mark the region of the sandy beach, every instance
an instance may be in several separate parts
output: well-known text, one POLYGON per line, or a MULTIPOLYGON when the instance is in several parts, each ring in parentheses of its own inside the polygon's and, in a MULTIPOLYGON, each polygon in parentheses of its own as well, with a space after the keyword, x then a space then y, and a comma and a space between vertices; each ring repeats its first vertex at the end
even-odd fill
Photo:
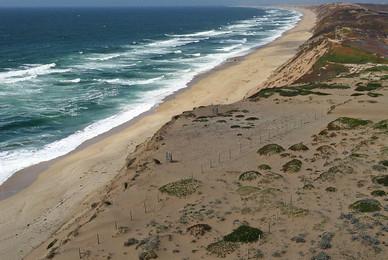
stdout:
POLYGON ((296 8, 304 14, 303 18, 296 27, 285 33, 282 37, 244 57, 232 61, 198 78, 187 88, 170 98, 153 110, 126 124, 88 142, 75 151, 56 160, 26 169, 15 175, 1 187, 0 216, 0 255, 5 259, 19 259, 48 239, 48 237, 70 219, 84 212, 83 208, 87 201, 102 189, 125 168, 125 161, 129 153, 150 137, 174 116, 196 107, 214 104, 229 104, 239 101, 262 86, 262 85, 275 70, 295 55, 299 46, 305 42, 311 35, 311 31, 315 23, 315 16, 312 11, 301 8, 296 8), (16 195, 8 196, 16 191, 16 195))

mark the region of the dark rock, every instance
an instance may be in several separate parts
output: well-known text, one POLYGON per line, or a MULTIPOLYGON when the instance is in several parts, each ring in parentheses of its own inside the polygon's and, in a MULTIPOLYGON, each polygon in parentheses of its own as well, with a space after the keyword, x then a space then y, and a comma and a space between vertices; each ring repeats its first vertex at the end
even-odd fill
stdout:
POLYGON ((334 187, 327 187, 326 190, 328 192, 335 192, 338 190, 334 187))
POLYGON ((124 246, 128 247, 136 244, 139 242, 138 240, 134 238, 132 238, 128 239, 128 240, 124 242, 124 246))
POLYGON ((136 156, 135 158, 128 158, 127 161, 127 168, 131 167, 136 160, 136 156))
POLYGON ((54 239, 53 241, 49 243, 46 249, 50 249, 51 248, 55 245, 58 240, 59 239, 54 239))
POLYGON ((305 234, 300 234, 296 236, 291 239, 293 241, 297 243, 304 243, 306 242, 305 238, 305 234))

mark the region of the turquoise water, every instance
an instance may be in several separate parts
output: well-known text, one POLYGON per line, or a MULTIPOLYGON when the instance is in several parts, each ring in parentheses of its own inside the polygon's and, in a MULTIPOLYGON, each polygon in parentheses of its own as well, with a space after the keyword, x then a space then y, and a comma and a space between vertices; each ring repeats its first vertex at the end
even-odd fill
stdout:
POLYGON ((161 102, 165 97, 186 86, 197 75, 213 68, 229 58, 246 54, 253 48, 268 43, 296 24, 301 15, 289 10, 215 7, 211 8, 138 8, 116 9, 0 9, 0 183, 22 168, 63 155, 73 150, 83 142, 130 120, 161 102))

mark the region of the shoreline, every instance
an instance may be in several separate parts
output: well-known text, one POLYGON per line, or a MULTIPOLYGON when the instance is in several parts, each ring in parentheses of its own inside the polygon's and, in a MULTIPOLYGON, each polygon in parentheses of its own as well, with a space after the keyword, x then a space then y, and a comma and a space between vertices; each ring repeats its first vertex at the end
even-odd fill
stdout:
POLYGON ((38 177, 41 173, 45 171, 53 164, 64 158, 84 149, 112 135, 124 130, 143 118, 155 112, 159 106, 174 99, 183 92, 195 87, 196 83, 204 79, 213 73, 216 73, 221 70, 226 69, 231 66, 237 65, 249 58, 250 55, 261 49, 276 43, 276 41, 284 37, 298 27, 299 23, 303 21, 305 15, 304 11, 307 10, 302 7, 294 7, 276 6, 276 8, 299 12, 301 15, 300 20, 296 22, 295 26, 285 31, 275 39, 269 42, 252 48, 246 53, 233 57, 227 59, 220 64, 209 70, 197 75, 184 87, 167 96, 159 103, 155 105, 150 109, 131 119, 126 122, 92 138, 83 142, 76 148, 70 152, 50 160, 41 162, 27 167, 16 172, 0 185, 0 201, 6 199, 15 195, 22 190, 30 186, 38 177))
POLYGON ((125 166, 125 161, 127 157, 137 146, 148 139, 175 115, 180 114, 184 111, 191 110, 195 107, 216 104, 230 104, 241 100, 249 93, 258 89, 272 74, 277 68, 285 63, 295 55, 300 45, 304 43, 312 35, 311 30, 315 24, 316 16, 311 10, 295 7, 298 12, 302 12, 303 16, 296 26, 283 33, 279 38, 265 45, 252 49, 252 52, 232 62, 227 61, 208 72, 204 73, 185 88, 181 89, 165 99, 163 103, 122 125, 87 141, 70 153, 52 160, 25 169, 15 174, 0 187, 0 206, 1 210, 0 219, 0 254, 11 259, 24 255, 43 242, 54 232, 70 219, 83 212, 85 202, 91 198, 108 184, 125 166), (2 197, 8 190, 12 195, 5 198, 2 197))

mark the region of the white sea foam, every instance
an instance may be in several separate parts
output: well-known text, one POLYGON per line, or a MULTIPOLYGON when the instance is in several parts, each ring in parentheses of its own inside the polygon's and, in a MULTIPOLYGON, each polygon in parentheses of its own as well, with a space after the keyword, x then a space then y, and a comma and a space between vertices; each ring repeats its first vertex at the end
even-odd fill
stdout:
POLYGON ((80 78, 76 78, 76 79, 67 80, 63 80, 60 82, 67 83, 80 83, 81 81, 81 79, 80 78))
POLYGON ((126 79, 122 79, 118 78, 114 79, 98 79, 97 81, 106 83, 110 84, 127 85, 145 85, 154 83, 161 80, 166 76, 163 75, 161 76, 149 79, 130 80, 126 79))
POLYGON ((247 42, 247 38, 242 38, 244 39, 231 39, 221 40, 220 43, 245 43, 247 42))
POLYGON ((121 56, 121 54, 101 54, 91 57, 86 58, 93 61, 105 61, 117 58, 121 56))
POLYGON ((195 43, 200 41, 198 39, 190 38, 183 38, 185 39, 179 38, 172 38, 174 39, 165 40, 161 40, 153 42, 147 45, 147 47, 175 47, 182 46, 186 45, 190 43, 195 43))
POLYGON ((68 72, 71 70, 69 69, 52 69, 56 67, 56 63, 50 63, 52 64, 36 65, 29 65, 19 70, 13 70, 2 72, 0 72, 0 83, 9 84, 15 83, 19 82, 33 79, 38 77, 38 76, 56 73, 61 73, 68 72))
POLYGON ((192 54, 191 55, 191 56, 196 57, 200 57, 201 55, 201 53, 194 53, 192 54))
POLYGON ((38 150, 21 150, 9 153, 5 152, 0 152, 0 184, 10 177, 14 172, 35 164, 53 159, 66 154, 77 148, 82 143, 90 139, 108 131, 115 127, 120 125, 131 119, 152 108, 154 102, 142 102, 128 107, 122 112, 118 114, 92 124, 82 130, 75 133, 63 139, 49 144, 38 150))
POLYGON ((205 31, 189 34, 166 34, 166 36, 173 37, 185 38, 188 37, 211 37, 218 36, 231 33, 233 32, 229 30, 208 30, 210 31, 205 31))
POLYGON ((233 50, 242 46, 244 45, 242 44, 237 44, 235 45, 234 45, 226 47, 221 48, 218 50, 225 52, 229 52, 233 50))

